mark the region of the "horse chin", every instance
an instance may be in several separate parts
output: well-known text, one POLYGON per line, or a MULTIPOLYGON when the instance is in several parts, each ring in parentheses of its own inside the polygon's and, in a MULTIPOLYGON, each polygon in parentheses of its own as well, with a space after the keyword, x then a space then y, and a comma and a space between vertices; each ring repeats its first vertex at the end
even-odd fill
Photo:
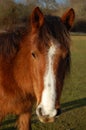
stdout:
POLYGON ((39 117, 40 122, 45 123, 53 123, 55 121, 55 117, 53 117, 49 118, 44 116, 42 117, 43 116, 39 117))

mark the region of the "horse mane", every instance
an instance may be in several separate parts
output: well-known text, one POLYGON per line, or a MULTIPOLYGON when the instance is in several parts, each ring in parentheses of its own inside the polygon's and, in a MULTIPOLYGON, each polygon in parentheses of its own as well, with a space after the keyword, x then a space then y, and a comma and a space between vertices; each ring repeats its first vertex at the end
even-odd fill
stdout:
MULTIPOLYGON (((46 15, 45 16, 45 22, 44 24, 39 31, 39 38, 38 36, 39 41, 43 41, 43 44, 44 42, 46 46, 50 46, 47 44, 49 43, 49 39, 53 38, 54 39, 55 39, 67 49, 68 53, 66 57, 63 62, 65 62, 66 73, 69 72, 70 72, 71 55, 70 50, 70 36, 69 32, 65 26, 62 22, 61 18, 56 16, 46 15)), ((39 45, 39 49, 40 47, 43 48, 40 46, 44 46, 43 45, 42 43, 37 45, 39 45)))
POLYGON ((10 56, 10 58, 14 57, 17 52, 18 52, 21 41, 27 32, 27 30, 25 26, 20 27, 14 28, 11 30, 9 30, 5 32, 1 33, 0 34, 0 55, 4 56, 5 58, 9 58, 10 56))

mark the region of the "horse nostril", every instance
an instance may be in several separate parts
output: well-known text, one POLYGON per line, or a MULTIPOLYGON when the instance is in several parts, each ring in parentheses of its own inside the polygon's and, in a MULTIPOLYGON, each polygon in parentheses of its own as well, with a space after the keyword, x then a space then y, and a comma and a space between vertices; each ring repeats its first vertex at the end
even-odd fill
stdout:
POLYGON ((56 117, 60 115, 61 113, 61 109, 59 109, 61 108, 57 109, 57 112, 56 117))
POLYGON ((43 118, 48 118, 49 116, 50 115, 45 115, 43 114, 43 110, 40 106, 38 109, 38 111, 39 115, 45 117, 43 118))
POLYGON ((40 108, 42 107, 38 108, 39 115, 42 116, 42 108, 40 108))

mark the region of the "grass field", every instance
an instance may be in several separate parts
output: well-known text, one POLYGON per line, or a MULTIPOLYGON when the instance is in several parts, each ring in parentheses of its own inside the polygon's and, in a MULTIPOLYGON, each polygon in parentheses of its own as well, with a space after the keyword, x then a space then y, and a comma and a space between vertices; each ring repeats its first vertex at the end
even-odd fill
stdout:
MULTIPOLYGON (((36 116, 34 115, 33 114, 32 123, 32 130, 86 130, 86 36, 71 36, 72 38, 72 44, 71 49, 72 57, 71 72, 70 76, 67 77, 65 81, 65 85, 63 90, 62 99, 61 97, 62 112, 61 116, 59 116, 55 123, 49 124, 43 124, 38 121, 36 116)), ((17 130, 14 128, 15 116, 9 116, 3 121, 2 126, 0 130, 17 130)))

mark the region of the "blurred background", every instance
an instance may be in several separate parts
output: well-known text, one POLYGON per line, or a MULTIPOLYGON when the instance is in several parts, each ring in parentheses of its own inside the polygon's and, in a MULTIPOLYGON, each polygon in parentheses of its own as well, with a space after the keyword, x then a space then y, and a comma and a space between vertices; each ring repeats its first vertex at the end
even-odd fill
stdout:
POLYGON ((25 24, 28 20, 32 10, 34 7, 39 6, 44 13, 47 14, 57 15, 61 16, 65 10, 71 7, 74 8, 76 15, 76 19, 74 25, 74 26, 71 31, 76 32, 82 32, 86 33, 86 0, 0 0, 0 31, 10 29, 8 28, 12 28, 16 26, 21 26, 25 24))
MULTIPOLYGON (((44 13, 45 14, 50 14, 58 16, 62 16, 63 13, 69 8, 74 8, 76 16, 73 28, 72 28, 71 38, 73 45, 72 43, 71 52, 71 57, 72 61, 71 66, 71 72, 69 76, 65 81, 63 92, 61 99, 62 113, 57 119, 55 123, 51 124, 43 124, 39 122, 35 113, 35 109, 33 109, 32 120, 31 119, 32 130, 81 130, 86 130, 86 0, 0 0, 0 33, 1 33, 10 29, 14 29, 14 30, 18 27, 20 28, 28 23, 31 13, 34 8, 34 7, 39 6, 44 13)), ((8 115, 2 123, 0 130, 16 130, 15 126, 15 122, 17 118, 15 115, 13 117, 8 115)))

